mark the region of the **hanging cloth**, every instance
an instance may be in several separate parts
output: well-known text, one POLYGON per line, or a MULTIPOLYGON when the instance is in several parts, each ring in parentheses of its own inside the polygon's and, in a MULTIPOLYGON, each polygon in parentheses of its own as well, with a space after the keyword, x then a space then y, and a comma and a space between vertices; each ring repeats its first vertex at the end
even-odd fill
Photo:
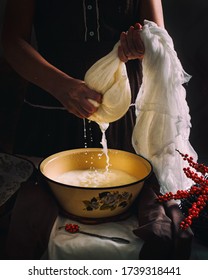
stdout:
POLYGON ((148 159, 152 163, 155 174, 159 182, 162 194, 170 191, 174 192, 180 189, 186 189, 191 186, 192 181, 185 176, 183 169, 187 165, 176 150, 188 154, 193 157, 196 162, 197 154, 189 142, 189 138, 191 125, 188 105, 186 101, 186 92, 183 84, 188 82, 191 77, 184 71, 180 61, 174 48, 173 42, 167 31, 163 28, 158 27, 155 23, 145 20, 143 28, 141 32, 141 37, 145 46, 145 54, 142 62, 143 72, 143 81, 135 102, 136 112, 136 122, 132 136, 132 143, 136 153, 141 155, 148 159))

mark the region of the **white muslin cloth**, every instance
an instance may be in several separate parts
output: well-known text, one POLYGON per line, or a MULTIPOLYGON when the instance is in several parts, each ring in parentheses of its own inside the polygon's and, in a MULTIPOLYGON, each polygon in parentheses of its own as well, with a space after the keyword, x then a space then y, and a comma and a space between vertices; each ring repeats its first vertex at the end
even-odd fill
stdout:
POLYGON ((183 171, 183 167, 187 166, 187 162, 182 159, 176 149, 183 153, 187 153, 197 161, 197 154, 191 145, 189 141, 191 122, 188 105, 186 101, 186 92, 183 84, 189 81, 191 77, 184 71, 180 61, 174 48, 173 40, 169 35, 166 29, 158 27, 155 23, 145 20, 143 29, 140 34, 145 46, 145 54, 142 62, 143 72, 143 77, 142 84, 137 96, 135 105, 136 107, 136 122, 132 136, 132 143, 136 153, 141 155, 148 159, 152 163, 155 174, 160 184, 162 193, 171 191, 174 192, 180 189, 186 189, 191 186, 191 180, 186 177, 183 171))
POLYGON ((82 224, 64 217, 58 216, 54 224, 51 234, 48 247, 48 259, 55 260, 138 260, 140 251, 144 243, 145 242, 133 233, 134 229, 138 228, 138 221, 136 216, 132 216, 125 220, 114 222, 108 222, 94 225, 82 224), (81 230, 92 233, 123 238, 129 240, 130 244, 121 244, 113 241, 85 235, 80 233, 76 233, 72 234, 65 231, 65 229, 59 229, 59 227, 64 225, 67 223, 78 224, 81 230))

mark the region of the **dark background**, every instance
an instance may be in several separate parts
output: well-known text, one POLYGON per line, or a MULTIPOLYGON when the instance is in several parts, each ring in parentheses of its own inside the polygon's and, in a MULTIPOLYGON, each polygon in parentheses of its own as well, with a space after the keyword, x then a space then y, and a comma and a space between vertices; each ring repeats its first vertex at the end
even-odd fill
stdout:
MULTIPOLYGON (((208 116, 208 31, 208 0, 163 0, 164 15, 166 28, 173 39, 176 51, 185 71, 190 74, 192 78, 186 87, 187 95, 187 100, 190 110, 192 126, 190 138, 190 142, 199 155, 200 161, 208 162, 208 148, 206 136, 207 136, 208 116)), ((0 43, 0 132, 0 150, 10 152, 13 144, 14 133, 25 90, 26 83, 4 62, 2 55, 2 48, 0 43)), ((1 33, 4 11, 6 0, 0 0, 0 33, 1 33)))
POLYGON ((207 141, 208 115, 208 30, 208 0, 163 0, 164 13, 166 28, 173 39, 178 56, 181 61, 185 71, 189 73, 192 77, 186 88, 187 96, 187 100, 190 110, 192 126, 190 137, 190 142, 198 153, 200 160, 208 163, 208 148, 207 141))

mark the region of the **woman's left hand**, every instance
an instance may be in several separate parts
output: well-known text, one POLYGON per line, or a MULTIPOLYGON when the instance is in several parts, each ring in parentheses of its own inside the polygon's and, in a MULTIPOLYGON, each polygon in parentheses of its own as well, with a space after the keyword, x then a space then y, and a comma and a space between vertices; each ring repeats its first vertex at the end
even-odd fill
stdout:
POLYGON ((141 24, 137 23, 136 23, 134 27, 132 25, 127 32, 122 32, 120 36, 120 45, 118 49, 118 55, 121 61, 126 62, 129 60, 138 59, 142 59, 144 55, 145 50, 143 42, 140 36, 140 32, 142 29, 142 28, 141 24))

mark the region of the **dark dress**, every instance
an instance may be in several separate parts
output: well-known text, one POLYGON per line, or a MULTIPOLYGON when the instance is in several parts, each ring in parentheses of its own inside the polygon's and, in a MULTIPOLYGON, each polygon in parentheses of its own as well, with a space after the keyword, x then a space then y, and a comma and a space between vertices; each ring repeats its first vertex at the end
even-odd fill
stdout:
MULTIPOLYGON (((128 1, 108 0, 102 1, 90 0, 76 0, 72 1, 64 0, 37 0, 34 21, 34 26, 36 37, 38 52, 51 63, 74 78, 83 79, 86 72, 97 60, 110 52, 115 44, 119 39, 121 31, 127 31, 129 27, 139 21, 139 1, 128 1)), ((56 152, 69 149, 83 148, 86 142, 88 147, 101 147, 101 132, 97 124, 93 122, 85 121, 87 134, 86 139, 84 136, 84 121, 65 110, 62 105, 53 96, 34 85, 30 83, 25 99, 20 118, 15 144, 14 153, 44 157, 56 152)), ((106 133, 108 148, 114 148, 134 152, 131 142, 132 131, 135 121, 135 117, 134 106, 131 106, 125 116, 116 122, 111 123, 106 133)), ((130 61, 126 64, 132 93, 132 103, 134 103, 141 81, 141 64, 139 60, 130 61)))

